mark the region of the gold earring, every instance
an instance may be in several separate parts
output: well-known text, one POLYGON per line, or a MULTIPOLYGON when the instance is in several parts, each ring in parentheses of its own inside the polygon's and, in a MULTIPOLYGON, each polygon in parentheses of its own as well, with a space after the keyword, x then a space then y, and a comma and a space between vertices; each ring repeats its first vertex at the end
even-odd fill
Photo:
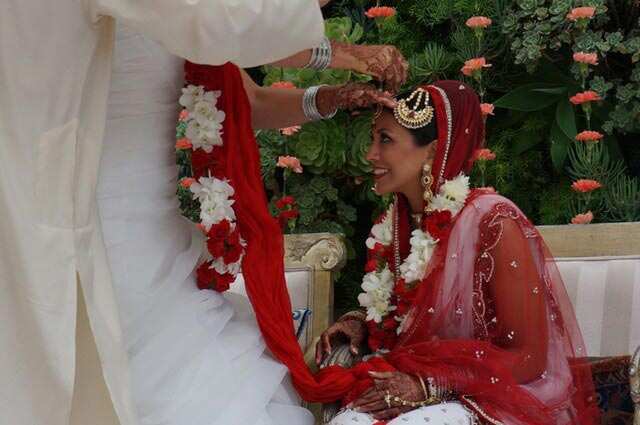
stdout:
POLYGON ((426 163, 423 165, 422 172, 421 183, 423 188, 423 192, 424 212, 426 213, 430 211, 429 204, 433 197, 433 193, 431 189, 434 180, 431 171, 432 168, 430 163, 426 163))

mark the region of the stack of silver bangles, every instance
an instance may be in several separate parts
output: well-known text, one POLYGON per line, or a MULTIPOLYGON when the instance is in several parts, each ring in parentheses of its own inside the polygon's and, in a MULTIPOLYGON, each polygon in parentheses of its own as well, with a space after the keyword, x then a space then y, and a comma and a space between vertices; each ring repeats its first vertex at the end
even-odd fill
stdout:
POLYGON ((337 109, 328 115, 324 116, 320 113, 317 107, 317 94, 320 88, 327 85, 320 85, 318 86, 312 86, 305 90, 303 97, 302 105, 304 114, 309 120, 314 121, 324 120, 333 118, 337 114, 337 109))
POLYGON ((318 47, 312 49, 311 57, 309 63, 304 67, 315 70, 322 71, 328 68, 331 62, 332 56, 332 49, 331 44, 329 39, 325 36, 321 43, 318 47))

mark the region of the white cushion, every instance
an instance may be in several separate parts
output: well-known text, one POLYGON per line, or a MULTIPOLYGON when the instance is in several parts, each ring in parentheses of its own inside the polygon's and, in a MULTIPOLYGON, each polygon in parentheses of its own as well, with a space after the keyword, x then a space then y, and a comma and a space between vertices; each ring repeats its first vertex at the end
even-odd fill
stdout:
POLYGON ((555 258, 576 314, 585 342, 589 356, 625 355, 633 352, 640 343, 640 256, 619 257, 555 258))

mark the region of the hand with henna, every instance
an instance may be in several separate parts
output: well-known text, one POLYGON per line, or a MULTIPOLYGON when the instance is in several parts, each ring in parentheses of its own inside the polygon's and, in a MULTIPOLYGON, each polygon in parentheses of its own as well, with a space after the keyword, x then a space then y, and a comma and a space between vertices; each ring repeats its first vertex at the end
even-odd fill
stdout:
POLYGON ((367 336, 367 330, 366 323, 360 318, 353 316, 348 316, 343 319, 339 320, 328 328, 321 336, 316 346, 316 351, 315 360, 317 365, 321 364, 325 356, 332 352, 332 343, 341 338, 345 340, 349 343, 351 353, 355 355, 359 355, 358 348, 365 340, 367 336))
POLYGON ((380 91, 370 84, 356 83, 348 83, 348 84, 337 86, 326 86, 319 89, 316 99, 316 104, 319 111, 322 115, 326 116, 337 110, 351 110, 365 108, 369 108, 375 105, 380 104, 392 109, 396 106, 396 102, 390 94, 385 92, 380 91))
POLYGON ((332 47, 334 51, 333 67, 350 69, 356 72, 372 76, 375 79, 384 83, 385 89, 393 93, 397 93, 406 80, 408 75, 409 66, 402 54, 396 47, 389 45, 355 45, 332 41, 332 47))
POLYGON ((389 420, 416 408, 409 406, 403 406, 392 399, 390 405, 386 402, 385 398, 387 393, 392 397, 398 397, 403 400, 413 402, 425 401, 425 395, 420 382, 418 378, 401 372, 370 372, 371 377, 374 379, 374 386, 349 405, 347 407, 357 411, 370 414, 377 420, 389 420))

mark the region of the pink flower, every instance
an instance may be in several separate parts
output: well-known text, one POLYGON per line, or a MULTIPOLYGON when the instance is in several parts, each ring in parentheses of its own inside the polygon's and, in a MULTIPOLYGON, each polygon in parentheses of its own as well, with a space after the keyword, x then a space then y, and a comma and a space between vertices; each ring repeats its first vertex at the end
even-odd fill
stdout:
POLYGON ((492 20, 490 18, 482 16, 473 16, 466 21, 466 25, 471 28, 475 29, 478 28, 485 28, 491 25, 492 24, 492 20))
POLYGON ((588 130, 580 133, 576 135, 575 139, 576 141, 587 142, 593 142, 601 140, 604 136, 604 135, 596 131, 588 131, 588 130))
POLYGON ((575 181, 571 186, 574 191, 582 193, 587 193, 593 191, 602 187, 601 183, 595 180, 587 179, 580 179, 575 181))
POLYGON ((589 102, 602 100, 598 93, 594 91, 590 90, 578 93, 570 98, 570 102, 575 105, 578 105, 589 102))
POLYGON ((598 58, 596 53, 577 52, 573 54, 573 59, 575 62, 587 64, 592 65, 598 65, 598 58))
POLYGON ((595 7, 579 7, 571 10, 566 16, 567 19, 571 21, 576 21, 579 19, 591 19, 595 14, 595 7))
POLYGON ((464 65, 461 69, 462 73, 467 76, 472 76, 475 72, 479 71, 483 68, 487 68, 493 65, 486 63, 486 59, 483 57, 478 58, 474 58, 466 61, 464 65))
POLYGON ((302 173, 303 169, 300 163, 299 159, 293 156, 281 156, 278 158, 277 167, 287 168, 291 169, 294 173, 302 173))
POLYGON ((594 217, 593 213, 591 211, 587 211, 587 212, 582 214, 578 214, 574 217, 571 219, 571 223, 574 224, 587 224, 591 223, 594 217))
POLYGON ((482 103, 481 105, 480 103, 481 112, 483 116, 494 115, 494 105, 489 103, 482 103))
POLYGON ((179 120, 181 121, 185 121, 187 120, 189 116, 189 112, 185 109, 184 109, 180 112, 179 116, 179 120))
POLYGON ((283 135, 287 136, 291 136, 298 132, 301 128, 301 126, 293 126, 289 127, 280 129, 280 131, 283 135))
POLYGON ((292 89, 297 87, 291 82, 287 81, 286 81, 279 81, 271 84, 271 88, 292 89))
POLYGON ((396 9, 392 7, 380 6, 376 6, 378 7, 373 7, 367 10, 365 14, 368 18, 387 18, 396 15, 396 9))
POLYGON ((178 139, 175 146, 176 150, 179 150, 190 149, 193 147, 191 141, 187 138, 180 138, 182 139, 178 139))
POLYGON ((490 149, 484 148, 482 149, 478 149, 474 152, 473 157, 474 160, 486 161, 491 160, 495 160, 496 158, 496 154, 491 151, 490 149))
POLYGON ((197 181, 193 178, 187 177, 184 178, 180 180, 180 185, 184 188, 189 188, 192 184, 196 182, 197 181))

